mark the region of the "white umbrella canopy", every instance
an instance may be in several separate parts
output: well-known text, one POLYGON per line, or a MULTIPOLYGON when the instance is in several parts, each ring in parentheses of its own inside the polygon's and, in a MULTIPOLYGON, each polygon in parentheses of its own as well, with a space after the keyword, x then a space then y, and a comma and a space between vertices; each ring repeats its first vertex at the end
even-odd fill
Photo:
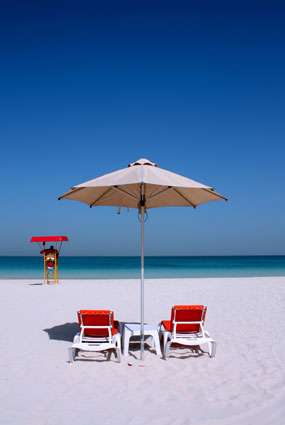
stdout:
POLYGON ((91 207, 98 206, 114 206, 132 208, 139 208, 143 189, 143 192, 146 209, 169 206, 186 206, 195 207, 208 201, 226 199, 225 197, 215 192, 213 188, 198 182, 163 169, 159 167, 154 163, 146 159, 140 159, 125 168, 105 175, 75 186, 68 192, 62 195, 59 199, 65 199, 76 200, 87 204, 91 207))
POLYGON ((141 328, 141 359, 143 359, 144 345, 144 231, 145 211, 152 208, 171 206, 182 206, 195 208, 201 204, 216 200, 228 200, 223 196, 218 193, 211 187, 177 174, 163 169, 147 159, 142 158, 132 163, 126 168, 118 170, 86 182, 75 186, 57 199, 66 199, 79 201, 89 205, 91 208, 97 206, 111 206, 133 208, 137 208, 140 214, 141 230, 141 310, 140 314, 141 328))

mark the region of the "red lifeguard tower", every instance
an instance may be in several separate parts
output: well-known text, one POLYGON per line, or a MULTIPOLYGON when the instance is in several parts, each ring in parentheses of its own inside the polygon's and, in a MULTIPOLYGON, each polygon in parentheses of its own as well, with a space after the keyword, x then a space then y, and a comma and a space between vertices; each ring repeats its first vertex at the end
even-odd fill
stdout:
POLYGON ((68 236, 33 236, 30 241, 30 242, 34 243, 38 243, 41 249, 40 253, 43 255, 44 265, 44 283, 58 283, 58 259, 61 248, 64 241, 68 241, 68 236), (46 248, 46 242, 53 244, 48 248, 46 248))

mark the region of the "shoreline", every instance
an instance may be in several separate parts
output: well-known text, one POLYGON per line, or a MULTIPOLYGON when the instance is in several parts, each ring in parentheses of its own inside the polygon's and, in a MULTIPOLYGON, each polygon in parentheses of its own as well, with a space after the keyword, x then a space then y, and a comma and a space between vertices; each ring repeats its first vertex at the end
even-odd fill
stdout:
MULTIPOLYGON (((285 278, 285 274, 283 275, 268 275, 246 276, 206 276, 208 277, 202 276, 180 277, 157 277, 149 277, 145 278, 145 281, 175 281, 202 280, 225 280, 258 279, 278 279, 285 278)), ((126 278, 120 277, 116 278, 112 277, 108 278, 87 278, 84 277, 80 278, 65 278, 59 279, 59 284, 68 281, 140 281, 140 277, 134 278, 126 278)), ((19 277, 10 277, 6 278, 0 277, 0 283, 3 281, 39 281, 43 278, 19 277)))

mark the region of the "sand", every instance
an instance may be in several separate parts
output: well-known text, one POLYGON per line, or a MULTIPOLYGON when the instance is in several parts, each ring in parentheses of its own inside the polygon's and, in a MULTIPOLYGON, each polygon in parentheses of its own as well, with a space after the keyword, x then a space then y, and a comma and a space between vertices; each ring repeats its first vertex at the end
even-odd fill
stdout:
POLYGON ((135 365, 130 367, 127 360, 120 364, 116 363, 115 358, 108 362, 101 357, 94 361, 80 361, 68 364, 68 348, 76 329, 76 311, 81 308, 113 308, 118 319, 124 321, 138 320, 139 292, 138 280, 64 281, 56 286, 39 285, 37 281, 21 280, 0 281, 1 305, 0 407, 0 423, 6 425, 66 425, 71 423, 83 425, 97 424, 114 425, 198 425, 283 425, 285 421, 285 324, 284 316, 285 296, 285 278, 279 277, 265 278, 146 280, 146 321, 153 324, 170 317, 170 309, 173 304, 206 304, 208 308, 206 327, 217 342, 217 355, 213 360, 206 356, 172 356, 166 361, 159 358, 151 351, 147 351, 144 366, 139 368, 133 356, 129 358, 135 365))

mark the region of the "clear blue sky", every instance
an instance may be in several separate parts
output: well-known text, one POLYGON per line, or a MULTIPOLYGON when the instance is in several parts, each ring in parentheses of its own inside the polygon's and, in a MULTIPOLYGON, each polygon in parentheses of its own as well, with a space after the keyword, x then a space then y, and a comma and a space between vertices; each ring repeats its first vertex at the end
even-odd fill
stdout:
POLYGON ((140 157, 147 157, 166 168, 213 186, 230 199, 229 203, 217 202, 196 209, 178 208, 151 210, 146 228, 146 253, 150 255, 177 254, 191 255, 218 254, 285 254, 285 119, 285 7, 284 2, 266 1, 128 1, 1 1, 0 28, 0 90, 1 190, 0 255, 28 255, 38 253, 37 248, 28 243, 29 236, 40 234, 68 234, 71 240, 63 252, 69 255, 135 255, 139 253, 139 231, 136 212, 132 211, 117 215, 114 208, 95 208, 91 210, 85 205, 68 201, 57 201, 57 197, 73 185, 124 166, 140 157))

